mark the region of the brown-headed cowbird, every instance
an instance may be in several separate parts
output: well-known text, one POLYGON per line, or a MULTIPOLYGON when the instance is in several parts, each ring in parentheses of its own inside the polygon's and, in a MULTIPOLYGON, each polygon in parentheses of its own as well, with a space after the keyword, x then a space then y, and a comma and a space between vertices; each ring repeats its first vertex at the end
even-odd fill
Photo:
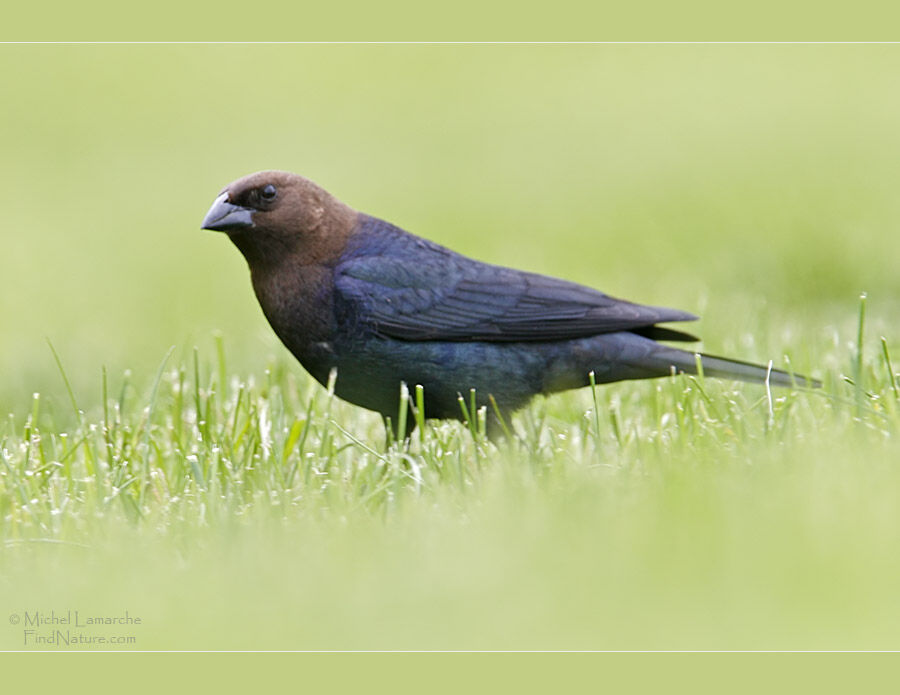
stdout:
MULTIPOLYGON (((633 304, 568 281, 475 261, 374 217, 353 210, 307 179, 287 172, 264 171, 238 179, 220 193, 203 221, 202 228, 226 232, 249 263, 252 284, 264 314, 280 339, 316 380, 326 385, 331 369, 336 368, 335 394, 348 401, 397 420, 402 383, 424 386, 425 418, 462 418, 459 395, 475 390, 479 408, 494 398, 501 412, 516 411, 534 396, 587 386, 592 371, 597 383, 666 376, 674 372, 697 373, 696 353, 659 344, 656 340, 695 342, 694 336, 656 324, 697 318, 683 311, 633 304)), ((704 375, 786 386, 819 386, 814 380, 758 365, 707 355, 700 355, 704 375)))

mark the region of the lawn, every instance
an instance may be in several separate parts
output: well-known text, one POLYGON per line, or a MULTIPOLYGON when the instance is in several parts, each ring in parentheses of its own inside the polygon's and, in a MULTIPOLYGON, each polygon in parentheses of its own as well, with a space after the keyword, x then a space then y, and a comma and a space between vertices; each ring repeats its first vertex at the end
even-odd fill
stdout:
POLYGON ((0 45, 0 199, 4 213, 0 292, 0 607, 9 614, 0 649, 72 648, 53 635, 77 636, 76 649, 895 649, 900 647, 900 381, 900 274, 900 140, 899 47, 884 45, 662 45, 300 46, 0 45), (349 204, 477 258, 572 279, 632 300, 694 311, 705 351, 792 368, 825 381, 819 391, 788 390, 684 376, 598 387, 540 399, 514 417, 509 441, 485 440, 477 423, 425 423, 407 444, 388 443, 379 417, 329 396, 276 341, 255 302, 244 261, 224 236, 198 230, 214 195, 230 180, 263 167, 288 169, 312 178, 349 204))

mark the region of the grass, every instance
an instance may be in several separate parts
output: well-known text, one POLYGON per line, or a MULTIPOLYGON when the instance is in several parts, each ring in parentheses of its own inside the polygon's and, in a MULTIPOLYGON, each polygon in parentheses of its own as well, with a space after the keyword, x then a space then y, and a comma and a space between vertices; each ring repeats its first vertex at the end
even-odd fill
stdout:
POLYGON ((15 96, 0 112, 0 185, 4 214, 0 284, 0 607, 11 619, 0 628, 0 648, 25 648, 22 620, 36 611, 141 616, 132 648, 898 648, 899 515, 897 258, 900 254, 897 140, 900 98, 891 85, 900 54, 891 46, 21 46, 0 46, 0 89, 15 96), (349 203, 477 258, 570 278, 630 299, 698 312, 704 351, 796 369, 824 380, 824 389, 804 393, 686 376, 605 386, 537 400, 507 423, 511 436, 499 444, 486 440, 465 393, 466 423, 420 423, 408 446, 387 440, 379 417, 334 399, 303 372, 271 335, 249 290, 244 263, 223 237, 196 230, 209 202, 226 182, 258 168, 289 168, 317 180, 349 203))
MULTIPOLYGON (((336 505, 387 516, 401 497, 447 486, 464 490, 475 487, 492 460, 527 461, 539 470, 550 469, 558 456, 581 470, 651 457, 658 462, 708 447, 720 451, 775 442, 785 445, 828 417, 846 428, 862 421, 889 434, 899 398, 885 338, 866 373, 860 342, 851 362, 857 384, 874 384, 873 392, 858 388, 849 377, 830 374, 828 394, 815 391, 773 392, 766 387, 727 385, 689 376, 590 389, 540 402, 504 425, 509 440, 489 441, 485 434, 485 408, 477 411, 460 395, 462 423, 425 421, 420 414, 425 391, 417 385, 413 396, 418 430, 408 441, 396 442, 376 415, 342 402, 286 361, 274 360, 264 374, 242 378, 229 373, 222 336, 216 337, 214 363, 202 362, 196 347, 190 365, 170 366, 170 350, 149 387, 140 391, 125 374, 112 390, 105 369, 101 376, 102 408, 89 416, 79 406, 58 353, 49 345, 70 410, 48 409, 37 392, 23 423, 10 414, 3 437, 6 537, 17 541, 37 538, 82 541, 90 537, 90 519, 117 510, 129 523, 163 525, 174 518, 189 519, 199 498, 205 513, 237 514, 263 500, 308 511, 336 505)), ((859 339, 863 338, 864 301, 860 302, 859 339)), ((400 432, 406 432, 405 407, 400 412, 400 432)), ((409 401, 409 389, 400 384, 401 398, 409 401)))
MULTIPOLYGON (((380 418, 337 400, 291 364, 276 357, 261 374, 237 376, 229 369, 221 337, 207 360, 198 350, 180 366, 167 354, 154 381, 140 389, 127 378, 100 378, 104 407, 85 413, 60 372, 67 398, 50 407, 37 393, 24 421, 10 416, 0 437, 4 592, 18 610, 77 608, 84 613, 143 615, 145 626, 132 628, 141 648, 878 648, 896 646, 897 613, 891 598, 900 570, 891 549, 898 540, 897 438, 900 404, 887 341, 831 356, 854 372, 855 380, 829 372, 822 392, 783 391, 683 376, 581 391, 537 402, 513 419, 511 440, 491 443, 476 424, 425 422, 407 443, 387 443, 380 418)), ((6 645, 14 648, 22 630, 9 628, 6 645)))

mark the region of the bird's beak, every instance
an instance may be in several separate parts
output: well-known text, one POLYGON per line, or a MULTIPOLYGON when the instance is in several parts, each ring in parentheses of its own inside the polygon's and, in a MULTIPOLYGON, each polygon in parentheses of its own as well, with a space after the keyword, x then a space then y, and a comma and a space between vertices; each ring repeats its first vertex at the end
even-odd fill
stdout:
POLYGON ((203 229, 217 231, 226 231, 253 226, 252 210, 228 202, 228 193, 224 193, 216 199, 203 220, 201 227, 203 229))

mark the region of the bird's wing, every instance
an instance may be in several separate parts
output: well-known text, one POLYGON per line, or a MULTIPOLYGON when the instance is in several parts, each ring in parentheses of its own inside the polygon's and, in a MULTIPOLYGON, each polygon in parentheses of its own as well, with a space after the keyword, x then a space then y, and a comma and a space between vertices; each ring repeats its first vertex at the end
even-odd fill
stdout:
MULTIPOLYGON (((335 268, 335 287, 342 298, 356 305, 358 315, 364 317, 379 335, 411 341, 431 340, 532 341, 562 340, 618 331, 651 332, 655 323, 694 320, 696 316, 677 310, 639 305, 614 298, 589 288, 554 278, 481 263, 452 253, 435 256, 420 256, 412 262, 383 255, 364 256, 346 260, 335 268)), ((693 336, 668 329, 655 329, 669 334, 668 340, 692 340, 693 336)))

